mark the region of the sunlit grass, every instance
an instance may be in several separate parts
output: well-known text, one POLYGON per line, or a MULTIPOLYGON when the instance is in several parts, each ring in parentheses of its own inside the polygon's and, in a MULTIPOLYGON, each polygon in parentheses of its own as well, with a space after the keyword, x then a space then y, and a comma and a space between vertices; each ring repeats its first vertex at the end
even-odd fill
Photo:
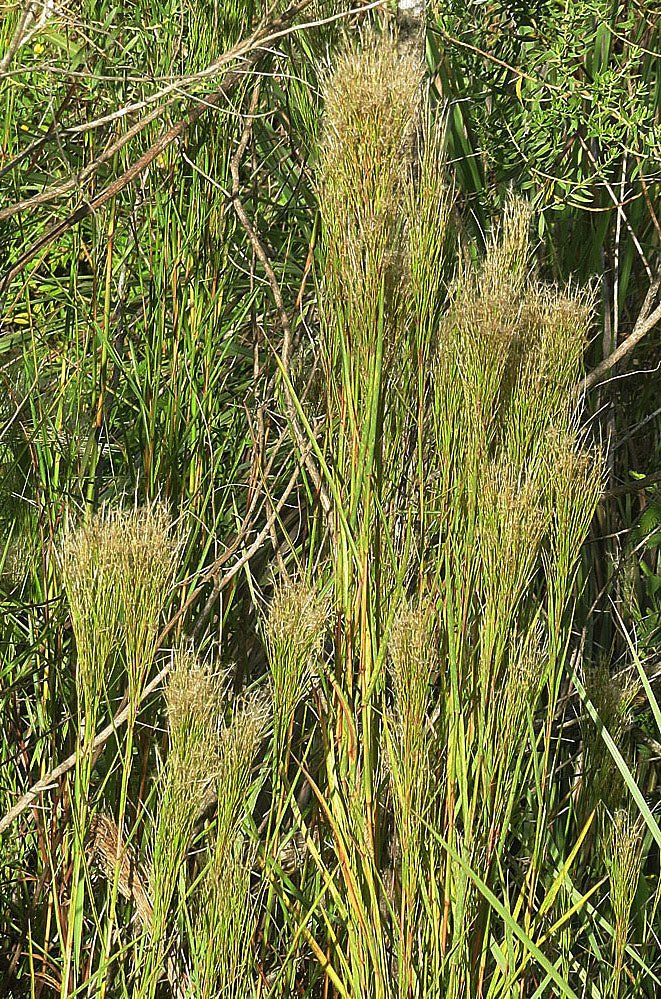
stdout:
MULTIPOLYGON (((588 433, 575 392, 597 307, 594 292, 543 281, 531 240, 536 218, 526 200, 510 197, 477 251, 446 153, 448 122, 427 92, 421 54, 385 29, 337 38, 335 26, 315 25, 264 53, 258 107, 240 170, 242 202, 267 250, 295 332, 293 369, 281 371, 271 290, 250 240, 233 213, 230 168, 257 76, 247 72, 219 114, 201 119, 96 216, 64 233, 13 282, 3 300, 2 525, 1 812, 73 752, 74 761, 2 835, 1 992, 10 996, 205 997, 346 996, 352 999, 655 995, 660 987, 654 764, 631 744, 635 717, 651 732, 659 714, 652 683, 631 639, 627 668, 615 669, 583 599, 593 568, 583 548, 603 492, 605 453, 588 433), (326 511, 305 473, 278 380, 289 381, 330 500, 326 511)), ((168 76, 201 70, 242 37, 261 12, 248 5, 186 5, 154 9, 57 11, 13 57, 14 72, 0 80, 6 112, 2 151, 10 167, 0 209, 43 188, 42 158, 55 184, 88 165, 135 120, 136 110, 83 133, 64 130, 61 143, 47 131, 60 102, 62 123, 75 124, 148 99, 168 76), (41 122, 28 87, 51 88, 41 122), (85 80, 52 71, 59 64, 97 72, 85 80)), ((2 221, 12 262, 81 196, 78 189, 2 221)), ((121 173, 188 104, 175 91, 166 111, 100 167, 84 196, 121 173)), ((5 47, 18 21, 14 8, 0 32, 5 47)), ((338 13, 332 5, 314 4, 309 17, 338 13)))

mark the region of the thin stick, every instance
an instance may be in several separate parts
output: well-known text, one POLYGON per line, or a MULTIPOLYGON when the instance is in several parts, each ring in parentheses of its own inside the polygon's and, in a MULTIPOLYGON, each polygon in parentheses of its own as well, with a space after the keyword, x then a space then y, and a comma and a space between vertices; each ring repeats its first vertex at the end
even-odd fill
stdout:
POLYGON ((621 497, 640 492, 648 488, 661 482, 661 472, 656 472, 648 475, 640 479, 618 486, 612 488, 605 493, 603 497, 614 498, 621 497))
POLYGON ((0 221, 43 204, 53 201, 77 188, 81 188, 84 183, 91 178, 104 163, 108 161, 140 132, 165 112, 167 105, 160 105, 148 115, 135 124, 114 143, 105 150, 92 162, 79 173, 58 185, 48 188, 40 193, 22 201, 17 202, 0 210, 0 221))
POLYGON ((633 350, 646 334, 652 330, 661 320, 661 303, 651 312, 652 306, 661 285, 661 271, 659 271, 649 289, 632 333, 607 357, 581 381, 578 387, 578 394, 583 394, 602 381, 605 375, 633 350))
POLYGON ((268 51, 264 49, 263 42, 287 26, 290 20, 305 7, 310 0, 303 0, 303 3, 294 4, 279 18, 269 22, 255 32, 249 41, 252 50, 247 52, 248 42, 242 50, 244 61, 241 68, 227 72, 221 87, 195 106, 178 122, 162 135, 156 141, 136 162, 92 200, 81 205, 66 218, 50 227, 0 280, 0 300, 11 283, 38 254, 55 240, 83 219, 93 214, 137 179, 158 156, 204 114, 228 98, 230 92, 245 75, 245 69, 261 60, 268 51))

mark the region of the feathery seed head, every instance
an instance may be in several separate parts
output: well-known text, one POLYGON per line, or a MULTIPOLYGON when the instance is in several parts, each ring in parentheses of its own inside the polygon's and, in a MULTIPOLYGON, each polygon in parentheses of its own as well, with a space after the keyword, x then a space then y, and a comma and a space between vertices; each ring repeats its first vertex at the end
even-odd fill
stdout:
MULTIPOLYGON (((461 313, 469 309, 463 323, 467 329, 473 327, 484 336, 495 335, 501 340, 508 342, 508 320, 518 316, 522 292, 529 263, 529 232, 531 213, 529 205, 523 199, 511 199, 505 206, 501 229, 495 232, 489 244, 486 256, 480 267, 464 264, 457 286, 457 311, 461 319, 461 313)), ((509 330, 510 338, 514 333, 517 326, 513 323, 514 328, 509 330)))
POLYGON ((133 903, 143 925, 149 927, 152 915, 152 906, 149 899, 146 874, 141 868, 134 850, 120 838, 118 826, 111 816, 97 813, 92 820, 90 831, 90 847, 92 858, 97 862, 108 881, 112 883, 118 867, 118 888, 121 895, 133 903))
POLYGON ((265 736, 271 719, 271 706, 269 698, 260 693, 245 698, 237 705, 230 723, 221 728, 217 746, 218 830, 217 851, 225 851, 229 849, 234 839, 252 780, 255 759, 265 736))
POLYGON ((319 593, 304 583, 282 585, 276 590, 266 622, 265 631, 272 690, 274 723, 277 740, 284 739, 296 708, 304 694, 311 676, 318 667, 318 660, 322 652, 328 616, 328 603, 319 593))
POLYGON ((577 435, 573 430, 553 429, 547 435, 546 459, 548 466, 547 502, 553 517, 553 547, 559 578, 569 578, 590 525, 603 490, 604 456, 600 451, 586 451, 577 435))
POLYGON ((537 384, 547 389, 554 386, 563 392, 562 403, 567 404, 566 397, 579 375, 581 361, 588 337, 588 331, 594 307, 593 295, 589 293, 564 293, 552 287, 536 284, 527 291, 521 306, 521 350, 526 362, 526 383, 532 385, 537 384))
POLYGON ((438 667, 438 652, 434 637, 434 618, 432 608, 421 603, 416 606, 404 604, 395 618, 390 635, 389 648, 394 701, 393 730, 394 740, 390 762, 392 771, 415 793, 416 788, 420 790, 426 777, 428 740, 426 731, 431 682, 438 667))
POLYGON ((250 766, 268 729, 272 714, 271 699, 262 692, 245 696, 238 704, 234 712, 231 723, 222 729, 220 741, 222 747, 220 751, 235 760, 250 766))
POLYGON ((61 552, 61 571, 70 611, 73 630, 76 642, 79 689, 85 715, 93 716, 97 710, 111 655, 115 652, 123 631, 120 597, 120 574, 118 570, 118 555, 123 541, 114 514, 104 508, 89 520, 65 534, 61 552))
POLYGON ((611 901, 614 919, 613 954, 613 993, 616 998, 619 994, 625 954, 629 936, 631 912, 639 881, 642 863, 644 821, 640 815, 634 822, 626 810, 618 809, 615 814, 610 837, 610 855, 608 864, 611 901))
MULTIPOLYGON (((585 673, 585 687, 598 713, 601 722, 616 744, 624 749, 623 740, 630 723, 630 711, 640 687, 640 681, 629 671, 612 675, 608 661, 600 661, 587 666, 585 673)), ((590 718, 586 718, 582 725, 585 750, 585 759, 583 788, 588 808, 602 802, 612 811, 621 804, 625 788, 622 778, 610 752, 603 741, 599 727, 590 718)))
POLYGON ((61 560, 63 580, 68 599, 76 641, 82 692, 88 707, 97 701, 109 657, 124 645, 131 703, 136 705, 141 681, 154 656, 160 613, 170 593, 181 542, 179 535, 173 531, 165 507, 153 505, 135 510, 112 510, 105 508, 64 537, 61 560))
POLYGON ((421 604, 414 607, 405 604, 394 620, 390 636, 389 648, 392 666, 392 679, 396 710, 400 718, 418 725, 423 723, 426 710, 430 682, 438 667, 438 652, 433 639, 433 616, 429 607, 421 604))
POLYGON ((336 188, 348 199, 352 214, 348 220, 363 229, 385 212, 389 219, 397 212, 399 198, 388 200, 402 189, 411 155, 411 145, 419 111, 424 68, 420 60, 399 50, 395 38, 374 36, 366 41, 360 49, 348 49, 339 58, 324 87, 325 111, 325 133, 322 151, 322 190, 334 197, 336 188))
POLYGON ((170 733, 173 750, 183 756, 191 744, 203 743, 208 753, 217 731, 221 710, 221 681, 206 665, 201 663, 193 652, 178 648, 174 655, 174 663, 168 681, 165 693, 170 733))
POLYGON ((495 460, 486 468, 482 485, 481 524, 480 541, 487 582, 501 589, 503 585, 510 585, 516 590, 526 582, 533 565, 549 517, 539 501, 538 483, 533 475, 521 481, 514 466, 508 460, 495 460))
POLYGON ((124 536, 119 556, 120 599, 125 626, 125 652, 129 681, 130 695, 136 699, 144 676, 155 655, 160 615, 171 592, 182 543, 181 533, 174 529, 166 508, 158 503, 132 511, 117 513, 117 529, 124 536))
POLYGON ((409 193, 413 145, 421 99, 422 63, 409 52, 400 51, 393 37, 372 35, 359 49, 349 48, 340 56, 324 87, 325 125, 321 151, 319 188, 327 253, 326 285, 329 316, 343 302, 346 324, 352 338, 354 354, 360 364, 362 352, 373 350, 374 331, 383 294, 386 300, 386 316, 398 307, 404 270, 403 223, 409 193))

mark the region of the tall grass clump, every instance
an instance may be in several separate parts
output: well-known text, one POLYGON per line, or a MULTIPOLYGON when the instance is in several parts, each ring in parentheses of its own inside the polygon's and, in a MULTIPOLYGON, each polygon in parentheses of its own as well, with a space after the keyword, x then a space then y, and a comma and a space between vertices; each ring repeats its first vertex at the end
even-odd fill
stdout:
POLYGON ((625 809, 618 809, 615 813, 607 846, 609 853, 609 876, 612 908, 614 917, 612 994, 617 999, 622 993, 622 982, 626 949, 629 938, 631 914, 640 876, 643 847, 643 824, 640 818, 633 820, 625 809))
POLYGON ((326 378, 327 454, 333 480, 334 526, 331 556, 336 623, 333 689, 326 749, 332 828, 338 850, 347 851, 350 860, 341 867, 348 891, 347 958, 353 994, 384 995, 389 977, 379 879, 384 844, 378 818, 378 735, 387 614, 394 594, 401 587, 403 539, 393 533, 389 510, 405 498, 398 494, 407 456, 406 393, 410 377, 404 322, 407 265, 405 206, 410 193, 412 161, 421 106, 423 66, 410 50, 401 49, 394 37, 367 35, 361 48, 347 47, 324 86, 325 112, 319 180, 326 263, 321 290, 322 356, 326 378))
MULTIPOLYGON (((437 637, 434 633, 435 614, 429 605, 411 606, 405 605, 397 610, 390 635, 389 647, 392 681, 393 708, 385 714, 384 737, 388 752, 387 763, 390 771, 396 840, 396 847, 392 861, 396 863, 390 894, 398 903, 398 910, 393 918, 398 950, 398 995, 406 996, 419 987, 415 957, 416 942, 421 939, 420 926, 425 917, 419 890, 421 870, 426 866, 428 856, 426 823, 432 818, 438 801, 442 777, 434 757, 439 745, 434 733, 443 727, 438 717, 433 721, 431 714, 433 680, 438 674, 438 658, 437 637)), ((438 712, 445 710, 441 703, 438 712)))
POLYGON ((113 658, 121 654, 128 684, 128 698, 133 710, 137 709, 146 673, 154 659, 162 611, 170 598, 180 550, 180 541, 164 508, 154 505, 131 511, 105 509, 78 528, 71 530, 64 540, 62 551, 62 574, 76 642, 78 687, 85 711, 95 714, 92 721, 96 721, 105 676, 113 658))
POLYGON ((271 720, 271 705, 261 694, 245 699, 236 710, 230 723, 221 727, 217 747, 216 791, 218 800, 215 833, 208 846, 206 869, 192 905, 194 923, 190 937, 193 955, 192 995, 210 999, 219 995, 240 999, 253 994, 255 978, 253 948, 259 922, 260 878, 258 873, 256 848, 243 827, 250 800, 259 790, 262 777, 255 778, 254 772, 256 760, 271 720))
MULTIPOLYGON (((470 149, 470 100, 451 101, 451 52, 427 82, 420 35, 424 3, 399 3, 400 35, 391 30, 395 5, 355 5, 350 37, 337 4, 249 5, 202 9, 189 0, 144 29, 139 6, 106 20, 46 5, 38 49, 12 12, 17 41, 0 84, 17 114, 28 104, 27 81, 51 80, 55 88, 33 141, 6 118, 2 170, 17 182, 24 168, 37 185, 22 205, 0 205, 14 265, 2 288, 0 464, 11 473, 0 480, 0 646, 2 875, 8 886, 0 913, 0 994, 115 999, 543 999, 653 999, 661 989, 658 931, 658 679, 646 657, 655 625, 637 635, 626 614, 627 588, 653 587, 655 506, 626 541, 628 574, 634 546, 645 538, 641 578, 610 589, 623 566, 600 564, 606 462, 594 421, 583 414, 583 362, 600 302, 593 289, 551 282, 534 209, 524 198, 505 193, 490 224, 479 197, 466 198, 465 177, 489 162, 470 149), (105 195, 48 228, 89 183, 105 195), (41 156, 57 162, 55 188, 42 191, 41 156), (61 512, 78 506, 87 516, 68 530, 61 512), (251 33, 232 54, 223 50, 251 23, 251 33), (114 104, 120 77, 134 96, 114 104), (133 492, 142 507, 112 508, 133 492)), ((625 221, 635 209, 624 177, 610 183, 625 221)), ((538 93, 527 73, 516 93, 538 93)))
MULTIPOLYGON (((347 913, 344 941, 334 940, 351 995, 388 995, 394 975, 398 995, 498 995, 527 980, 531 960, 563 991, 570 986, 530 937, 560 889, 553 887, 554 821, 562 786, 554 779, 563 749, 557 737, 561 694, 567 681, 580 551, 602 490, 601 457, 583 436, 573 395, 593 309, 589 294, 545 286, 537 277, 529 245, 530 209, 511 199, 481 261, 463 259, 453 273, 448 231, 453 202, 415 60, 392 36, 372 36, 340 57, 327 86, 319 188, 325 240, 325 272, 321 289, 322 349, 327 376, 327 458, 334 502, 333 575, 337 616, 326 750, 329 831, 339 855, 347 913), (402 597, 422 599, 424 618, 407 609, 402 597)), ((561 832, 569 852, 587 834, 576 813, 561 832)))
POLYGON ((549 774, 555 769, 558 746, 552 735, 562 683, 566 677, 579 555, 601 492, 601 460, 583 444, 571 398, 589 328, 589 301, 581 294, 559 293, 537 282, 528 246, 529 210, 512 201, 481 265, 460 268, 440 328, 439 346, 431 366, 433 381, 427 440, 428 521, 425 536, 439 538, 434 579, 443 594, 438 606, 447 659, 443 685, 448 706, 447 765, 444 818, 434 834, 446 847, 441 948, 454 959, 446 961, 448 996, 505 987, 504 969, 530 960, 511 933, 510 887, 500 881, 514 841, 527 852, 525 883, 517 902, 525 925, 532 925, 543 895, 549 847, 549 774), (492 966, 486 945, 494 919, 508 946, 504 967, 492 966), (486 891, 502 890, 506 906, 498 914, 486 891))
POLYGON ((76 839, 72 849, 73 866, 69 923, 66 935, 65 970, 74 956, 74 967, 79 960, 82 935, 84 903, 84 846, 89 824, 94 741, 102 706, 111 704, 111 687, 121 687, 125 677, 128 708, 127 735, 122 749, 118 804, 115 870, 110 882, 110 917, 106 926, 105 961, 109 957, 116 904, 121 881, 122 861, 120 854, 133 758, 133 737, 144 681, 156 653, 161 614, 171 595, 180 544, 166 511, 158 506, 132 510, 104 510, 67 534, 62 547, 61 569, 76 643, 76 656, 79 732, 73 800, 76 839))
POLYGON ((255 851, 241 830, 254 773, 254 764, 270 719, 270 707, 261 695, 245 699, 226 724, 226 693, 224 680, 188 650, 177 650, 165 692, 170 746, 161 777, 149 864, 150 917, 142 938, 135 995, 157 996, 160 981, 166 977, 174 994, 188 996, 247 995, 250 989, 251 942, 258 918, 251 879, 255 851))
POLYGON ((277 589, 269 608, 265 628, 268 661, 271 683, 275 759, 285 760, 296 708, 307 692, 310 682, 315 674, 319 675, 328 613, 326 603, 316 591, 300 582, 295 584, 284 584, 277 589))
POLYGON ((82 941, 82 917, 85 895, 84 864, 84 844, 88 832, 90 812, 90 789, 92 774, 94 742, 102 703, 107 693, 107 681, 123 635, 123 624, 120 599, 121 586, 118 556, 123 540, 117 524, 105 511, 69 534, 64 541, 62 553, 62 576, 68 600, 76 646, 76 677, 78 733, 72 805, 74 834, 70 849, 72 867, 71 892, 67 926, 64 932, 64 967, 63 982, 68 982, 70 966, 76 969, 79 965, 82 941))
POLYGON ((196 824, 203 812, 209 796, 215 789, 218 772, 218 757, 217 750, 221 704, 218 678, 198 662, 195 656, 181 649, 176 655, 166 691, 170 747, 162 778, 150 871, 150 885, 153 909, 148 946, 142 972, 141 995, 154 996, 172 944, 171 904, 178 888, 196 824))
POLYGON ((119 594, 121 584, 118 557, 123 545, 122 533, 117 521, 103 511, 76 530, 70 532, 64 542, 62 552, 62 573, 76 645, 76 686, 79 696, 79 720, 84 727, 86 743, 95 734, 105 682, 123 634, 119 594))

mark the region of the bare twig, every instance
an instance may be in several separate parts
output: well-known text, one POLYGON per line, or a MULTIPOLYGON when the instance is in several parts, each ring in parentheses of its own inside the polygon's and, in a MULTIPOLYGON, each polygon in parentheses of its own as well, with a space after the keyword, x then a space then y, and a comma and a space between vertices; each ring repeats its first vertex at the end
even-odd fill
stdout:
POLYGON ((28 0, 25 5, 20 17, 15 31, 6 53, 0 60, 0 76, 4 75, 17 51, 31 40, 34 34, 40 30, 54 11, 54 6, 53 2, 34 0, 28 0))
POLYGON ((0 280, 0 300, 11 283, 36 256, 56 239, 83 219, 93 214, 137 179, 162 152, 204 114, 209 110, 217 107, 228 98, 229 93, 244 77, 246 67, 259 62, 265 54, 263 41, 286 28, 289 23, 311 0, 303 0, 290 6, 281 17, 265 23, 251 36, 249 52, 247 42, 243 49, 244 61, 241 68, 227 72, 222 86, 199 103, 158 139, 136 162, 92 200, 81 205, 65 219, 51 226, 0 280))
MULTIPOLYGON (((201 614, 202 621, 208 615, 214 602, 222 591, 240 570, 251 559, 261 546, 277 520, 298 479, 301 466, 297 466, 277 504, 271 510, 265 525, 259 533, 251 546, 247 549, 230 570, 221 576, 215 564, 202 577, 202 583, 214 578, 214 584, 212 592, 201 614)), ((178 618, 190 606, 199 590, 199 587, 186 604, 178 613, 178 618)), ((194 632, 194 637, 198 634, 199 630, 197 623, 194 632)))
MULTIPOLYGON (((140 102, 128 105, 97 120, 68 128, 66 133, 73 134, 93 129, 146 109, 157 101, 162 102, 137 122, 122 136, 79 173, 56 185, 52 186, 32 197, 10 205, 0 210, 0 220, 7 218, 55 200, 79 188, 96 173, 101 165, 107 162, 133 138, 164 113, 173 102, 183 97, 192 99, 195 95, 184 90, 186 86, 203 81, 217 74, 231 62, 242 61, 242 68, 236 72, 243 74, 255 61, 268 53, 266 48, 295 30, 301 30, 349 16, 354 10, 345 11, 324 19, 290 27, 282 25, 310 4, 310 0, 303 0, 296 4, 278 21, 271 22, 260 28, 248 39, 240 43, 197 74, 178 78, 167 86, 140 102)), ((197 98, 204 103, 213 102, 211 106, 216 107, 218 102, 214 102, 215 94, 197 98)), ((382 0, 360 8, 361 14, 370 9, 380 6, 382 0)), ((34 147, 46 141, 44 136, 34 147)))
MULTIPOLYGON (((151 104, 171 95, 178 97, 194 97, 193 93, 185 89, 217 75, 230 62, 247 59, 252 60, 252 53, 256 46, 265 54, 273 52, 275 43, 292 34, 360 14, 383 5, 384 0, 378 0, 357 9, 343 10, 325 18, 309 21, 296 25, 288 25, 294 15, 300 13, 311 4, 311 0, 299 0, 298 4, 293 4, 282 17, 266 23, 258 28, 253 35, 239 43, 208 66, 194 74, 174 78, 168 85, 141 101, 125 106, 98 119, 79 124, 68 129, 69 134, 86 132, 117 120, 137 111, 143 110, 151 104)), ((200 100, 207 99, 201 95, 200 100)))
POLYGON ((121 149, 150 124, 162 115, 167 108, 167 105, 160 105, 133 126, 114 143, 106 148, 95 160, 74 176, 59 184, 48 188, 33 197, 14 203, 0 210, 0 221, 44 204, 54 201, 80 187, 95 174, 102 165, 112 159, 121 149))
POLYGON ((612 488, 605 493, 603 497, 614 498, 621 497, 627 495, 640 492, 658 483, 661 483, 661 472, 656 472, 634 481, 618 486, 612 488))
POLYGON ((607 373, 628 355, 644 337, 648 333, 661 321, 661 304, 653 308, 661 283, 661 271, 659 271, 651 284, 633 330, 629 335, 620 345, 580 382, 578 389, 578 394, 583 394, 602 381, 607 373))
MULTIPOLYGON (((624 210, 624 198, 618 196, 604 175, 594 154, 579 132, 577 136, 582 147, 595 171, 595 176, 599 176, 618 214, 618 226, 623 222, 629 234, 650 281, 652 281, 652 273, 647 259, 639 239, 624 210)), ((626 164, 627 149, 624 153, 624 163, 626 164)))

